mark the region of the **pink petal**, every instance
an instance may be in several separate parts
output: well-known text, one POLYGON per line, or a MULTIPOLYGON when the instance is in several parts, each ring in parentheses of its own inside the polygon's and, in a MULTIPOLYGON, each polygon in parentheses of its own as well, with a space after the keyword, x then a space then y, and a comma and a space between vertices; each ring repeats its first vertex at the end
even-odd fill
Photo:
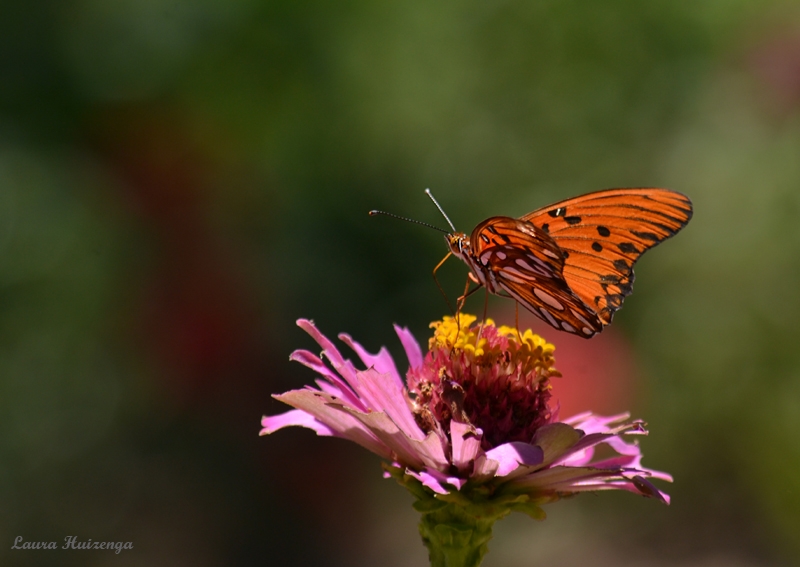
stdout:
POLYGON ((394 328, 403 346, 411 368, 417 368, 423 365, 423 356, 419 345, 414 337, 407 328, 402 328, 394 324, 394 328))
MULTIPOLYGON (((639 446, 634 443, 627 443, 624 439, 617 435, 607 440, 606 443, 612 447, 617 452, 624 455, 639 455, 641 452, 639 446)), ((630 432, 625 432, 626 436, 632 433, 630 432)))
MULTIPOLYGON (((345 400, 347 398, 338 387, 325 380, 325 379, 320 378, 314 381, 320 391, 324 392, 334 397, 345 400)), ((355 406, 364 406, 356 397, 357 402, 355 406)), ((349 392, 352 397, 353 395, 349 388, 344 392, 349 392)), ((313 389, 309 385, 305 389, 313 389)))
POLYGON ((371 367, 379 373, 391 375, 397 389, 403 389, 405 385, 390 354, 385 347, 382 347, 376 355, 372 355, 358 343, 351 338, 348 334, 342 333, 338 337, 353 350, 355 351, 367 368, 371 367))
POLYGON ((600 416, 589 412, 585 412, 561 421, 583 431, 588 434, 599 432, 608 432, 610 424, 622 422, 630 418, 630 413, 624 413, 611 416, 600 416))
POLYGON ((593 415, 591 411, 587 411, 582 413, 574 415, 569 418, 561 420, 561 422, 566 423, 574 427, 578 427, 578 424, 589 418, 593 415))
POLYGON ((497 462, 499 465, 495 476, 504 477, 521 466, 531 466, 540 465, 543 461, 545 457, 545 451, 539 446, 521 442, 510 442, 498 446, 486 452, 486 457, 497 462))
POLYGON ((372 368, 362 372, 357 373, 358 386, 357 391, 361 398, 366 401, 372 409, 386 413, 399 428, 410 438, 420 440, 425 438, 425 434, 417 424, 409 405, 402 384, 399 388, 396 380, 388 374, 380 373, 372 368))
MULTIPOLYGON (((353 391, 351 387, 329 368, 320 358, 308 351, 300 349, 293 352, 290 356, 290 361, 296 361, 318 373, 330 382, 338 391, 338 397, 340 397, 353 407, 366 411, 366 408, 353 391)), ((325 391, 331 392, 331 388, 324 388, 325 391)))
POLYGON ((588 434, 595 433, 614 433, 625 430, 630 430, 645 431, 641 420, 636 420, 630 421, 630 413, 626 412, 610 416, 603 416, 592 414, 581 423, 573 426, 588 434))
POLYGON ((449 464, 445 456, 441 441, 434 433, 430 433, 422 440, 411 439, 385 413, 377 412, 364 414, 353 411, 348 408, 341 408, 357 420, 385 445, 390 448, 399 462, 406 466, 420 469, 426 467, 435 470, 444 470, 449 464))
POLYGON ((618 470, 624 467, 640 468, 641 455, 630 456, 628 455, 621 455, 594 462, 590 466, 600 469, 611 469, 618 470))
POLYGON ((438 494, 446 494, 450 491, 443 486, 445 481, 444 477, 440 478, 426 471, 417 472, 412 469, 406 469, 406 473, 420 481, 423 485, 438 494))
POLYGON ((341 401, 324 393, 313 390, 293 390, 273 397, 283 402, 307 413, 334 432, 336 436, 345 438, 355 442, 383 458, 389 458, 391 454, 388 447, 384 444, 365 426, 346 412, 340 410, 341 401))
POLYGON ((433 470, 415 471, 411 469, 405 469, 405 473, 417 479, 425 486, 437 493, 442 494, 448 493, 451 489, 445 486, 446 483, 459 490, 467 483, 467 479, 458 477, 448 476, 438 471, 433 470))
POLYGON ((669 496, 659 490, 643 477, 646 471, 614 471, 598 469, 591 467, 573 467, 557 466, 537 471, 516 480, 515 485, 537 491, 564 493, 564 494, 605 490, 616 490, 620 489, 661 500, 669 504, 669 496))
POLYGON ((317 329, 312 321, 304 319, 297 319, 297 325, 308 333, 323 349, 323 353, 331 363, 334 368, 349 385, 354 386, 355 378, 355 372, 351 363, 345 360, 331 341, 320 332, 317 329))
POLYGON ((667 482, 673 482, 673 477, 668 473, 642 467, 637 467, 641 472, 645 473, 647 477, 652 478, 663 480, 667 482))
POLYGON ((291 353, 289 360, 298 362, 309 368, 315 372, 321 375, 333 383, 337 384, 342 383, 341 378, 328 367, 320 358, 309 351, 304 349, 298 349, 291 353))
POLYGON ((541 464, 549 464, 561 458, 570 448, 575 446, 581 439, 580 433, 572 427, 564 423, 551 423, 541 427, 535 432, 532 444, 541 447, 544 456, 541 464))
POLYGON ((465 486, 468 481, 468 479, 457 477, 450 476, 446 478, 446 482, 454 487, 458 490, 461 490, 462 487, 465 486))
POLYGON ((514 485, 544 491, 555 491, 567 493, 580 491, 580 487, 588 486, 587 482, 592 481, 592 486, 603 486, 603 482, 595 482, 596 478, 615 479, 620 480, 620 473, 603 470, 599 470, 589 467, 574 467, 556 466, 532 472, 515 480, 514 485))
POLYGON ((459 472, 464 472, 468 475, 471 471, 474 460, 479 453, 482 434, 481 430, 476 430, 474 427, 451 420, 450 427, 450 433, 452 449, 452 460, 453 464, 459 472))
POLYGON ((608 480, 600 479, 588 480, 572 486, 567 489, 563 488, 557 489, 574 493, 585 492, 595 492, 605 490, 624 490, 641 496, 652 497, 658 499, 669 506, 670 500, 669 495, 653 487, 654 491, 646 490, 644 491, 632 480, 625 478, 621 479, 608 480))
POLYGON ((573 466, 581 466, 588 465, 594 457, 594 446, 590 446, 579 450, 573 450, 566 452, 553 462, 560 465, 573 466))
POLYGON ((488 480, 497 475, 500 464, 498 461, 488 458, 487 458, 485 454, 481 454, 476 458, 473 470, 472 478, 479 482, 483 482, 488 480))
POLYGON ((619 453, 629 455, 639 455, 641 452, 637 445, 626 443, 618 437, 628 428, 635 428, 639 426, 635 422, 603 433, 592 433, 584 436, 574 445, 563 453, 556 461, 560 463, 585 464, 593 457, 593 449, 590 449, 599 443, 606 443, 619 453))
POLYGON ((273 433, 278 430, 290 426, 299 426, 308 428, 314 430, 319 436, 333 436, 337 433, 326 425, 318 421, 310 414, 302 410, 294 409, 279 415, 269 416, 263 416, 261 424, 263 428, 259 435, 264 435, 273 433))

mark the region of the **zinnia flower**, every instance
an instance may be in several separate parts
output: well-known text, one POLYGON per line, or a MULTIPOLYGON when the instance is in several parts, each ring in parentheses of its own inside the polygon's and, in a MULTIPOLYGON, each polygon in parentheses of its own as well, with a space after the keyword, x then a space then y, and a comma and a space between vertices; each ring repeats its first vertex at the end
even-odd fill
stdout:
POLYGON ((539 506, 582 491, 625 490, 668 503, 670 498, 650 482, 651 478, 672 481, 668 474, 642 467, 639 446, 624 437, 648 434, 643 423, 624 414, 608 417, 585 413, 560 421, 551 404, 550 378, 559 375, 554 366, 554 346, 529 330, 521 334, 515 329, 496 325, 490 320, 475 326, 476 317, 462 313, 458 318, 447 317, 430 325, 435 331, 425 356, 409 330, 394 326, 410 364, 404 381, 386 348, 372 355, 345 333, 338 337, 356 353, 366 369, 359 369, 306 319, 297 322, 323 349, 320 357, 306 350, 296 350, 290 357, 318 373, 316 385, 274 396, 297 409, 262 419, 262 436, 292 424, 309 428, 320 434, 352 440, 385 459, 385 476, 394 477, 417 497, 415 508, 423 514, 420 530, 434 565, 478 565, 486 552, 493 522, 513 511, 521 511, 541 520, 545 515, 539 506), (595 447, 606 444, 614 455, 595 460, 595 447))

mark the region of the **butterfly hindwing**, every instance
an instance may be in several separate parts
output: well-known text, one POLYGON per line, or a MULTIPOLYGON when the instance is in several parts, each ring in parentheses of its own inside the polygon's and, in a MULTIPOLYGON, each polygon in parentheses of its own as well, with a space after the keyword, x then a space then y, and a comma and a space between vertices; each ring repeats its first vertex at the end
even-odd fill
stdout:
POLYGON ((491 217, 476 227, 470 238, 472 249, 472 261, 477 269, 482 271, 490 291, 503 290, 537 316, 557 329, 589 337, 602 329, 603 324, 594 311, 570 289, 563 276, 565 266, 563 251, 545 231, 526 221, 507 217, 491 217))

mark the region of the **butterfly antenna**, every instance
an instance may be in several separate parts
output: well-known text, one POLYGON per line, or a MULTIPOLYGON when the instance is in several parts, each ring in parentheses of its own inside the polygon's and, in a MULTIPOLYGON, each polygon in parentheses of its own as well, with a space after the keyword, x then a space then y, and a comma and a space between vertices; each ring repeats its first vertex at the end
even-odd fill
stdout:
POLYGON ((429 188, 425 188, 425 192, 428 196, 433 202, 436 206, 454 232, 457 232, 453 224, 441 206, 434 197, 431 192, 429 188))
POLYGON ((378 210, 372 210, 367 213, 371 216, 379 215, 383 215, 391 217, 413 223, 422 225, 447 234, 448 231, 427 223, 413 219, 378 210))

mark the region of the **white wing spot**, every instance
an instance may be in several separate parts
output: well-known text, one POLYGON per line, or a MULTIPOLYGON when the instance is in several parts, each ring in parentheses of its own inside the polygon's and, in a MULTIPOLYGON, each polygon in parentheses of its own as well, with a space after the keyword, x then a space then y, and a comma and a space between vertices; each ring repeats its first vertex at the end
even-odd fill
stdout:
POLYGON ((570 308, 570 310, 574 316, 578 319, 585 325, 588 327, 591 325, 588 320, 584 317, 579 312, 574 309, 570 308))
POLYGON ((493 253, 492 251, 485 251, 480 257, 480 261, 483 266, 487 266, 490 259, 493 253))
POLYGON ((502 273, 502 277, 510 281, 518 283, 525 283, 532 279, 536 279, 534 277, 523 273, 518 270, 514 268, 504 268, 501 273, 502 273))
POLYGON ((553 271, 546 263, 534 256, 529 256, 529 259, 533 261, 533 265, 524 259, 522 258, 516 258, 515 263, 520 267, 534 273, 545 276, 551 275, 553 271))
POLYGON ((586 335, 590 336, 594 334, 593 330, 591 328, 587 327, 583 327, 582 330, 582 332, 586 335))
POLYGON ((496 254, 500 260, 504 260, 508 257, 507 256, 504 252, 500 251, 496 252, 496 254))
POLYGON ((564 306, 555 298, 551 295, 545 292, 538 288, 534 288, 533 291, 536 296, 542 301, 548 305, 560 311, 564 310, 564 306))
POLYGON ((517 224, 518 230, 528 235, 538 238, 539 236, 537 233, 538 228, 531 223, 527 222, 521 222, 517 224))
POLYGON ((522 258, 517 258, 515 261, 516 264, 522 268, 531 271, 535 270, 522 258))
POLYGON ((552 258, 557 259, 561 257, 550 250, 546 248, 544 250, 543 248, 543 253, 548 256, 552 258))
POLYGON ((550 323, 553 327, 558 328, 559 326, 558 321, 547 310, 543 308, 539 308, 539 310, 543 315, 546 321, 550 323))

